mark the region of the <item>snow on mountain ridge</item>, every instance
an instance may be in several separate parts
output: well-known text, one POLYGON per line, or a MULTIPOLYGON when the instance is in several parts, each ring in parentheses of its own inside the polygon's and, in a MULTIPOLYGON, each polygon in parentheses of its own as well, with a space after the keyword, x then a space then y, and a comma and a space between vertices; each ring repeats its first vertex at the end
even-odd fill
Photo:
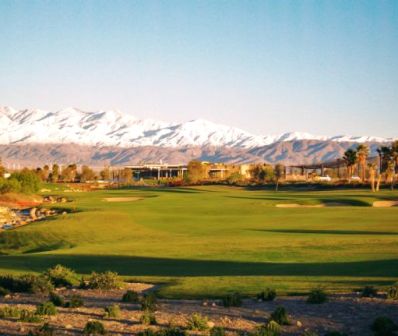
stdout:
POLYGON ((139 119, 116 110, 87 112, 79 109, 70 107, 53 112, 37 109, 17 110, 11 107, 0 107, 0 144, 29 143, 75 143, 87 145, 109 145, 126 147, 141 146, 179 147, 193 145, 204 146, 208 145, 215 146, 223 146, 241 148, 252 148, 264 146, 277 142, 297 140, 327 140, 341 142, 345 141, 358 142, 376 141, 381 142, 393 140, 378 137, 326 136, 315 136, 309 133, 291 132, 274 136, 270 135, 264 136, 254 135, 238 128, 218 124, 202 119, 193 120, 183 123, 169 123, 151 119, 139 119))

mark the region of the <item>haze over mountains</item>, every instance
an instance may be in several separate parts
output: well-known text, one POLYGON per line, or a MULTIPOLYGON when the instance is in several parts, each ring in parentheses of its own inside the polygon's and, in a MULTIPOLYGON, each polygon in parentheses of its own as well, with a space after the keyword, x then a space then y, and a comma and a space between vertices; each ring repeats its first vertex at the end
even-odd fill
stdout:
POLYGON ((57 111, 48 111, 37 109, 17 110, 11 107, 0 107, 0 156, 6 161, 24 164, 44 162, 49 163, 53 162, 64 163, 73 162, 90 164, 98 166, 105 164, 119 165, 146 162, 156 162, 160 160, 171 163, 184 162, 195 159, 229 162, 251 162, 256 161, 298 163, 311 163, 339 158, 346 149, 358 143, 368 143, 374 152, 380 143, 393 141, 393 139, 370 136, 354 136, 338 135, 330 137, 297 132, 286 133, 279 135, 254 135, 237 128, 217 124, 201 119, 180 123, 170 123, 149 119, 141 120, 118 111, 101 111, 87 112, 72 107, 57 111))

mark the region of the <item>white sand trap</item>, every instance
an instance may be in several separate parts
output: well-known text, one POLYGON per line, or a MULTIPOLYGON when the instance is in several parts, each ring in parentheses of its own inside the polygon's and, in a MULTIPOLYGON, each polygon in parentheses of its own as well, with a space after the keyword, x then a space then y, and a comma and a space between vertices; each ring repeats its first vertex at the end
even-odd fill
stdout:
POLYGON ((105 198, 102 200, 109 202, 129 202, 141 200, 144 198, 136 197, 112 197, 110 198, 105 198))
POLYGON ((373 202, 373 207, 393 207, 398 206, 398 201, 377 201, 373 202))
POLYGON ((311 205, 306 205, 293 203, 287 204, 276 204, 276 207, 283 208, 317 208, 332 207, 336 207, 347 206, 347 204, 336 202, 328 202, 330 203, 311 205))

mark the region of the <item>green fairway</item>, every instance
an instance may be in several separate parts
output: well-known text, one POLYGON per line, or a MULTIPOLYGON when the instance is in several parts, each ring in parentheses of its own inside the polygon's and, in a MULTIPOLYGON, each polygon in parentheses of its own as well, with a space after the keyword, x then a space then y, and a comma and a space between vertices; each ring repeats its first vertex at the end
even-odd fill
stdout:
POLYGON ((71 209, 72 213, 0 234, 0 272, 38 272, 58 263, 71 267, 83 274, 93 271, 113 270, 129 279, 162 282, 161 294, 170 297, 218 296, 228 291, 237 291, 252 294, 266 287, 273 287, 283 292, 301 292, 311 287, 322 286, 330 290, 348 290, 368 284, 384 286, 398 280, 398 208, 371 208, 372 201, 398 199, 398 192, 385 191, 375 194, 365 190, 310 191, 270 191, 218 186, 202 186, 204 187, 155 189, 147 188, 63 194, 74 201, 61 206, 71 209), (292 203, 312 205, 321 204, 331 205, 326 207, 280 208, 275 205, 292 203), (123 202, 108 202, 103 199, 112 197, 130 197, 139 199, 123 202))

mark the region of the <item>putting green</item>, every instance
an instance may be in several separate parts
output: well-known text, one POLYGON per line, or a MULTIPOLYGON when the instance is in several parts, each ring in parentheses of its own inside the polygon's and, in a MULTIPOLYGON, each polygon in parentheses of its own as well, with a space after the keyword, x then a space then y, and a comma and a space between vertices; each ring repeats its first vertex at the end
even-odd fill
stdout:
POLYGON ((205 186, 203 187, 154 189, 149 188, 73 193, 64 194, 73 201, 63 205, 73 212, 57 218, 31 224, 16 230, 0 233, 0 272, 38 272, 57 263, 65 264, 83 274, 93 271, 112 270, 130 279, 166 283, 161 288, 161 295, 172 297, 218 296, 230 290, 251 294, 266 287, 273 287, 284 292, 300 292, 319 285, 334 291, 350 290, 367 284, 385 286, 398 280, 398 207, 383 208, 371 207, 374 201, 398 200, 398 192, 384 191, 376 194, 366 190, 307 191, 285 191, 259 190, 222 186, 205 186), (317 207, 276 207, 277 204, 326 205, 317 207), (134 202, 107 202, 103 199, 141 199, 134 202))

